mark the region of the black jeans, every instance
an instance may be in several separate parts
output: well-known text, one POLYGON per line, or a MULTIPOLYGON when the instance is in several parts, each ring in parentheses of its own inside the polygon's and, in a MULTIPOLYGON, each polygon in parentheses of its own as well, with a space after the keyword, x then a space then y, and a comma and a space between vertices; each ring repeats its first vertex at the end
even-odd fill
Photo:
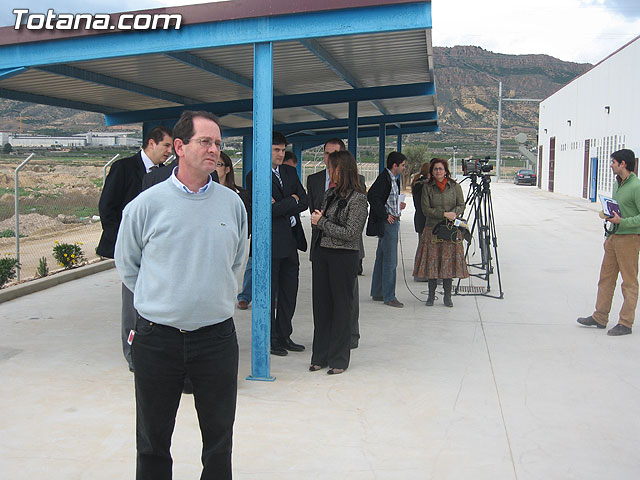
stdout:
POLYGON ((312 263, 312 291, 314 330, 312 358, 310 362, 314 365, 329 366, 335 368, 345 369, 349 366, 350 356, 352 305, 354 301, 354 284, 357 278, 357 272, 359 259, 357 250, 347 250, 319 247, 314 254, 314 259, 312 263))
POLYGON ((238 359, 238 347, 234 323, 232 317, 221 323, 201 328, 191 332, 183 332, 175 328, 153 323, 138 316, 132 350, 135 367, 137 471, 136 480, 168 480, 172 478, 171 440, 185 376, 189 377, 193 385, 193 393, 203 441, 202 460, 203 468, 201 479, 231 479, 231 459, 233 427, 236 406, 238 359))

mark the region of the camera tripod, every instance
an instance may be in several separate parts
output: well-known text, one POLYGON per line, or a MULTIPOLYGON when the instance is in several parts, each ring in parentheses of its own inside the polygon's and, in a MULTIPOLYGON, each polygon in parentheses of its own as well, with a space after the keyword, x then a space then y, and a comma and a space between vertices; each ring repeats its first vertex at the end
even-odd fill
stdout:
MULTIPOLYGON (((468 176, 470 180, 469 191, 465 202, 466 206, 470 206, 473 213, 473 221, 470 231, 472 240, 476 232, 480 253, 480 262, 467 264, 470 276, 478 278, 486 282, 485 288, 479 287, 468 287, 460 286, 460 278, 455 288, 456 295, 483 296, 500 299, 504 298, 501 281, 497 247, 497 240, 490 187, 491 177, 487 175, 473 173, 468 176), (494 264, 497 275, 499 295, 491 295, 491 276, 494 272, 494 264)), ((472 243, 468 243, 465 252, 465 257, 469 263, 469 250, 472 243)))

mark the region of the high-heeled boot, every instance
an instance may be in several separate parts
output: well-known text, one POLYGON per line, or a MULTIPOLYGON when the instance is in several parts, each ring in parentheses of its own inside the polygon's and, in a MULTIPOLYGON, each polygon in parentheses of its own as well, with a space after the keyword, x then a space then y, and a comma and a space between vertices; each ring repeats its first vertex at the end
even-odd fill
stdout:
POLYGON ((435 293, 437 285, 437 280, 435 279, 428 279, 428 297, 426 301, 426 306, 432 306, 434 305, 435 297, 435 293))
POLYGON ((443 296, 444 305, 448 307, 453 307, 453 303, 451 298, 452 288, 452 279, 450 278, 448 279, 443 279, 444 297, 443 296))

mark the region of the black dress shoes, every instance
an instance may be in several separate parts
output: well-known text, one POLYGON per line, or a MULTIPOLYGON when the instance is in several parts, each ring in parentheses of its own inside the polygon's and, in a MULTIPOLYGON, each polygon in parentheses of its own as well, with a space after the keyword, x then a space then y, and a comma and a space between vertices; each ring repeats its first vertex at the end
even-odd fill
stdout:
POLYGON ((272 345, 270 351, 271 355, 284 356, 288 355, 288 353, 286 349, 278 345, 272 345))
POLYGON ((285 349, 291 351, 296 352, 300 352, 305 350, 305 346, 298 344, 294 343, 290 338, 288 338, 280 340, 280 346, 285 349))

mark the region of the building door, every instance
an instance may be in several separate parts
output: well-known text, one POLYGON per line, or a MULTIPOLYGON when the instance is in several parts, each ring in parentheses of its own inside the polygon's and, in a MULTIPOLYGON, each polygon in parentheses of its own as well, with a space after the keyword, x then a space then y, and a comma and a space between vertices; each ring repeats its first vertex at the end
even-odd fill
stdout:
POLYGON ((538 149, 539 155, 539 159, 537 175, 537 187, 541 189, 541 178, 542 174, 543 158, 543 147, 541 144, 538 149))
POLYGON ((554 177, 555 155, 555 144, 556 138, 551 136, 550 141, 549 149, 550 147, 549 156, 549 170, 548 189, 550 192, 554 192, 554 177))
POLYGON ((584 145, 583 173, 583 193, 582 195, 584 199, 588 198, 590 178, 589 177, 590 158, 589 154, 590 150, 590 139, 586 139, 584 145))

